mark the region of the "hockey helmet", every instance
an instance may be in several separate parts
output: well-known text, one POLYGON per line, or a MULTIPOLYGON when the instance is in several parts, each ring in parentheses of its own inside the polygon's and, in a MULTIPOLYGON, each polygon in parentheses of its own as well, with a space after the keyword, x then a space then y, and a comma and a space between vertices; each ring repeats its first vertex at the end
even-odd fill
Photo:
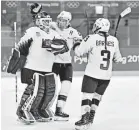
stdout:
POLYGON ((50 26, 51 21, 52 23, 52 18, 49 16, 51 15, 49 15, 44 11, 43 11, 39 13, 35 16, 36 21, 36 25, 40 27, 41 28, 49 28, 50 26))
POLYGON ((72 17, 71 13, 66 11, 62 11, 57 17, 57 23, 59 27, 63 29, 68 27, 70 24, 70 20, 71 22, 72 17))
POLYGON ((100 18, 96 20, 93 26, 92 32, 93 31, 94 33, 101 32, 99 31, 104 32, 108 32, 110 28, 110 23, 108 19, 102 18, 100 18))

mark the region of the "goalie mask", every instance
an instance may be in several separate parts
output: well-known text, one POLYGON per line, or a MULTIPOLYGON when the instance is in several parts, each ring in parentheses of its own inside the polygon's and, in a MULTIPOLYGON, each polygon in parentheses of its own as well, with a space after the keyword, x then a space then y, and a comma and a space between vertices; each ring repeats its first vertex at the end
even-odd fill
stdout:
POLYGON ((52 23, 52 18, 49 16, 51 15, 49 15, 45 12, 44 11, 39 13, 38 13, 35 18, 36 18, 36 25, 42 29, 48 29, 50 26, 51 21, 52 23))
POLYGON ((57 17, 57 22, 58 26, 60 29, 64 29, 67 28, 70 24, 70 22, 72 18, 72 16, 70 12, 62 11, 57 17))
POLYGON ((93 30, 92 28, 93 33, 97 33, 101 31, 102 32, 107 32, 107 34, 110 28, 110 23, 108 19, 102 18, 100 18, 96 20, 93 26, 93 30))

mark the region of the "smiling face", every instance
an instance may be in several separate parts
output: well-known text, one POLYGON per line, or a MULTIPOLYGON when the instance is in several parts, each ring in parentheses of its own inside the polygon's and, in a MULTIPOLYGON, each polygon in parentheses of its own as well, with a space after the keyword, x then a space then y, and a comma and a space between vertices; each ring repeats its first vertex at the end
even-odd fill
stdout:
POLYGON ((57 22, 58 26, 60 29, 64 29, 67 28, 67 27, 69 23, 69 21, 63 18, 57 18, 57 22))

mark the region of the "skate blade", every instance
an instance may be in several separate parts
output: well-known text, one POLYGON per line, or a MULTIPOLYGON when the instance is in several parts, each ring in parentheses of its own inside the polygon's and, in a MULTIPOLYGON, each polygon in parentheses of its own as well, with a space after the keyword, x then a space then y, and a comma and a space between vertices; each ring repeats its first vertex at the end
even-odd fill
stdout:
POLYGON ((48 122, 52 121, 52 118, 44 118, 37 120, 37 122, 48 122))
POLYGON ((88 129, 92 126, 92 123, 90 123, 87 125, 88 129))
POLYGON ((89 129, 88 125, 85 125, 81 126, 75 126, 75 130, 85 130, 89 129))
POLYGON ((33 124, 37 121, 33 120, 27 120, 23 118, 19 118, 16 120, 22 123, 28 125, 33 124))
POLYGON ((54 121, 69 121, 69 118, 65 118, 56 116, 54 117, 54 121))

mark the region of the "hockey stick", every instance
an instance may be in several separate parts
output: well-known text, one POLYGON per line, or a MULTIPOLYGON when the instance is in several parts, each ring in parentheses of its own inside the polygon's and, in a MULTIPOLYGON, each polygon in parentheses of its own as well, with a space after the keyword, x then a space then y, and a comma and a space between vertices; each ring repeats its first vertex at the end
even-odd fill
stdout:
POLYGON ((130 7, 126 8, 123 12, 122 11, 118 18, 117 24, 116 27, 114 36, 116 37, 118 29, 119 24, 121 19, 122 18, 131 12, 131 8, 130 7))
POLYGON ((87 21, 87 35, 89 35, 89 18, 87 14, 87 10, 85 8, 85 14, 87 21))
MULTIPOLYGON (((18 91, 18 85, 16 84, 18 84, 17 80, 18 82, 17 75, 15 75, 15 93, 16 103, 18 103, 18 93, 17 95, 18 91)), ((16 47, 16 27, 17 23, 15 21, 14 23, 14 34, 15 38, 14 36, 15 44, 15 49, 16 47)))

